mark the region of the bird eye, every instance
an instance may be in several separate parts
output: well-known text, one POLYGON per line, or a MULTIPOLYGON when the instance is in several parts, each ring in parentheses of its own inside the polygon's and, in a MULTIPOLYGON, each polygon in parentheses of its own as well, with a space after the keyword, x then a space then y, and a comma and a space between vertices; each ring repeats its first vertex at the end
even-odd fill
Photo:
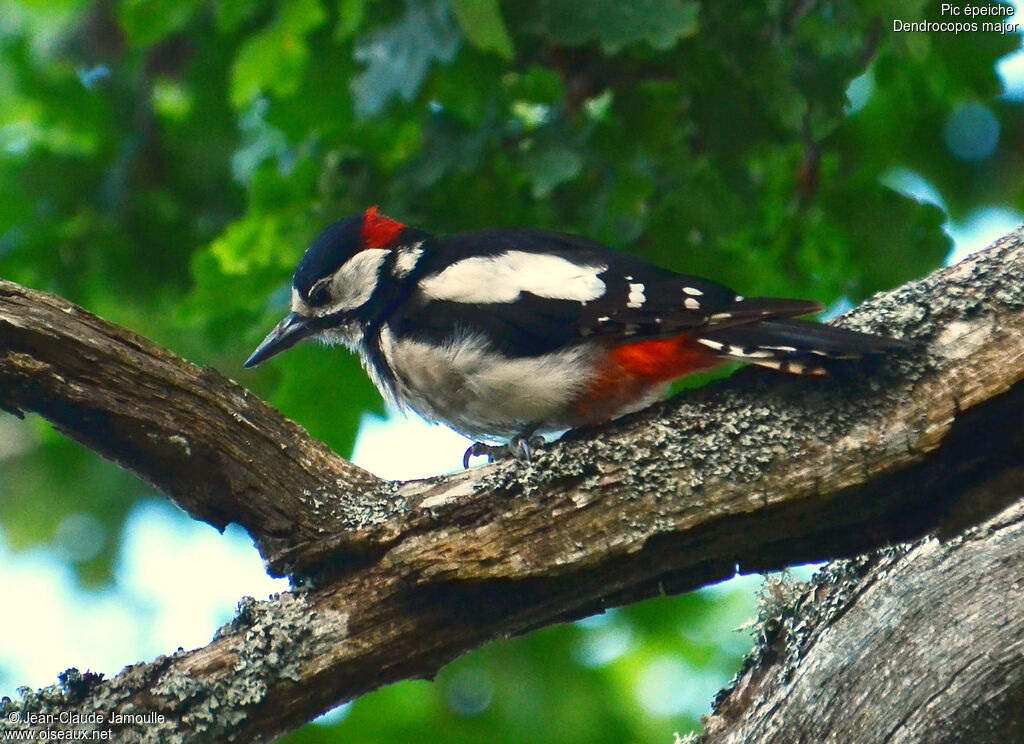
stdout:
POLYGON ((310 289, 308 295, 308 301, 310 305, 319 306, 326 304, 330 300, 329 283, 329 279, 324 279, 318 280, 310 289))

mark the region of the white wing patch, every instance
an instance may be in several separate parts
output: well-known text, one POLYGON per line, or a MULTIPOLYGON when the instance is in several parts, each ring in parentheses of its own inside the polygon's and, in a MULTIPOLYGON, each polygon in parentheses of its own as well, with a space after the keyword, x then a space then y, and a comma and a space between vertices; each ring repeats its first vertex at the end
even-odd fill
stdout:
POLYGON ((606 285, 597 276, 608 268, 604 265, 581 265, 563 257, 518 251, 509 251, 495 256, 467 258, 450 265, 438 274, 424 279, 420 287, 429 299, 468 303, 510 303, 518 300, 522 292, 529 292, 540 297, 576 301, 583 303, 597 299, 605 293, 606 285))
POLYGON ((629 290, 627 307, 633 309, 641 308, 646 300, 645 293, 644 295, 645 287, 643 283, 629 283, 629 290))

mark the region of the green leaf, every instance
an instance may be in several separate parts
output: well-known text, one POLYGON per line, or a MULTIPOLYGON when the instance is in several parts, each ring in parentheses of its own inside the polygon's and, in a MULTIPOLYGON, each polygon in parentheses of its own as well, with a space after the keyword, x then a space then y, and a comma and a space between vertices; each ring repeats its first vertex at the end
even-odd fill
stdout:
POLYGON ((862 189, 836 194, 843 208, 829 210, 843 231, 839 234, 847 236, 851 268, 847 278, 851 300, 858 302, 874 293, 923 275, 940 264, 953 248, 952 240, 942 229, 945 218, 942 210, 930 204, 920 203, 877 183, 862 189))
POLYGON ((630 45, 645 41, 658 50, 669 50, 679 39, 692 36, 697 32, 700 4, 694 0, 593 0, 583 3, 572 0, 536 0, 536 17, 529 27, 555 41, 566 45, 581 45, 597 41, 607 53, 613 54, 630 45))
POLYGON ((459 23, 469 42, 482 51, 493 51, 504 59, 511 59, 514 54, 513 44, 502 17, 498 0, 452 0, 452 8, 459 23))
POLYGON ((553 144, 538 148, 526 158, 526 164, 533 186, 533 193, 536 198, 541 199, 545 198, 559 185, 576 177, 582 168, 583 160, 579 153, 567 146, 559 144, 553 144))
POLYGON ((280 29, 276 28, 251 38, 240 48, 231 71, 231 101, 237 107, 242 107, 250 103, 255 97, 264 92, 287 96, 296 91, 308 57, 308 51, 303 43, 283 33, 280 29))
POLYGON ((357 61, 367 63, 367 68, 352 81, 351 87, 355 100, 355 111, 362 116, 370 116, 380 113, 395 95, 407 101, 415 96, 432 64, 436 61, 447 63, 453 59, 459 46, 459 34, 452 22, 447 3, 436 0, 434 2, 408 3, 401 19, 385 29, 363 37, 356 47, 355 56, 357 61))
POLYGON ((322 6, 320 0, 291 0, 282 4, 279 19, 282 30, 289 34, 301 36, 319 27, 326 20, 326 13, 322 6))
POLYGON ((268 93, 281 97, 289 97, 298 90, 309 56, 309 50, 306 35, 322 24, 326 16, 319 0, 297 0, 284 4, 275 22, 266 30, 249 38, 238 50, 231 72, 231 103, 240 109, 262 93, 268 93))
POLYGON ((123 0, 117 7, 117 13, 122 28, 133 46, 149 46, 181 30, 190 22, 203 0, 123 0))
POLYGON ((280 255, 278 248, 283 241, 281 220, 269 215, 253 215, 252 218, 235 223, 212 243, 209 250, 212 256, 216 258, 220 271, 225 275, 241 275, 250 273, 256 268, 275 264, 275 257, 280 255))
POLYGON ((561 100, 565 93, 565 86, 561 77, 556 71, 534 64, 522 73, 517 72, 508 74, 505 79, 505 84, 509 97, 514 101, 521 101, 551 105, 555 104, 561 100))
POLYGON ((468 128, 442 114, 432 118, 429 125, 423 133, 423 147, 417 157, 403 170, 402 179, 407 180, 419 188, 428 188, 453 170, 461 168, 472 169, 478 166, 484 149, 485 141, 480 132, 468 128))
POLYGON ((441 110, 447 115, 454 116, 466 124, 481 129, 487 129, 496 112, 495 107, 499 104, 504 64, 494 55, 486 54, 475 49, 467 48, 461 52, 456 60, 446 66, 444 74, 433 76, 422 92, 422 96, 429 99, 435 115, 441 110))
POLYGON ((254 0, 219 0, 214 4, 217 27, 221 32, 232 33, 262 9, 265 3, 254 0))
POLYGON ((366 0, 339 0, 338 7, 338 18, 334 36, 336 41, 343 41, 353 36, 363 24, 366 7, 366 0))

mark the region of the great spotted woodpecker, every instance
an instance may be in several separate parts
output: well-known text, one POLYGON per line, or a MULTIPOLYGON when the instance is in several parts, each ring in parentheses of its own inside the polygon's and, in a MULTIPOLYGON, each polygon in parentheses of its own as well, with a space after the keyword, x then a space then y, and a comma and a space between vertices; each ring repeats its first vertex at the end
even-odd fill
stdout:
POLYGON ((293 280, 291 310, 244 363, 251 368, 309 337, 356 350, 373 381, 387 400, 477 440, 463 458, 499 451, 483 441, 511 441, 514 451, 528 456, 531 435, 597 424, 643 407, 659 398, 673 379, 735 360, 794 374, 825 375, 828 361, 881 353, 902 344, 895 340, 792 319, 824 309, 819 302, 759 297, 745 298, 718 283, 672 272, 574 235, 530 229, 496 229, 439 237, 390 219, 374 209, 333 223, 318 236, 300 261, 293 280))

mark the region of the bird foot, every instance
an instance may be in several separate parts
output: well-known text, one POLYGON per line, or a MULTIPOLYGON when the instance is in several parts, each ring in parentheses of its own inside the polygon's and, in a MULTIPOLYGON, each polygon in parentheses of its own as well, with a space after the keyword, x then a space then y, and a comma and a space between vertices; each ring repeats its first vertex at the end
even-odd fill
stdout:
POLYGON ((543 447, 545 440, 541 436, 529 437, 520 436, 512 439, 507 445, 491 445, 480 442, 474 442, 465 452, 463 458, 463 467, 468 470, 471 457, 484 456, 488 457, 488 463, 492 463, 510 456, 521 462, 531 463, 534 450, 543 447))

